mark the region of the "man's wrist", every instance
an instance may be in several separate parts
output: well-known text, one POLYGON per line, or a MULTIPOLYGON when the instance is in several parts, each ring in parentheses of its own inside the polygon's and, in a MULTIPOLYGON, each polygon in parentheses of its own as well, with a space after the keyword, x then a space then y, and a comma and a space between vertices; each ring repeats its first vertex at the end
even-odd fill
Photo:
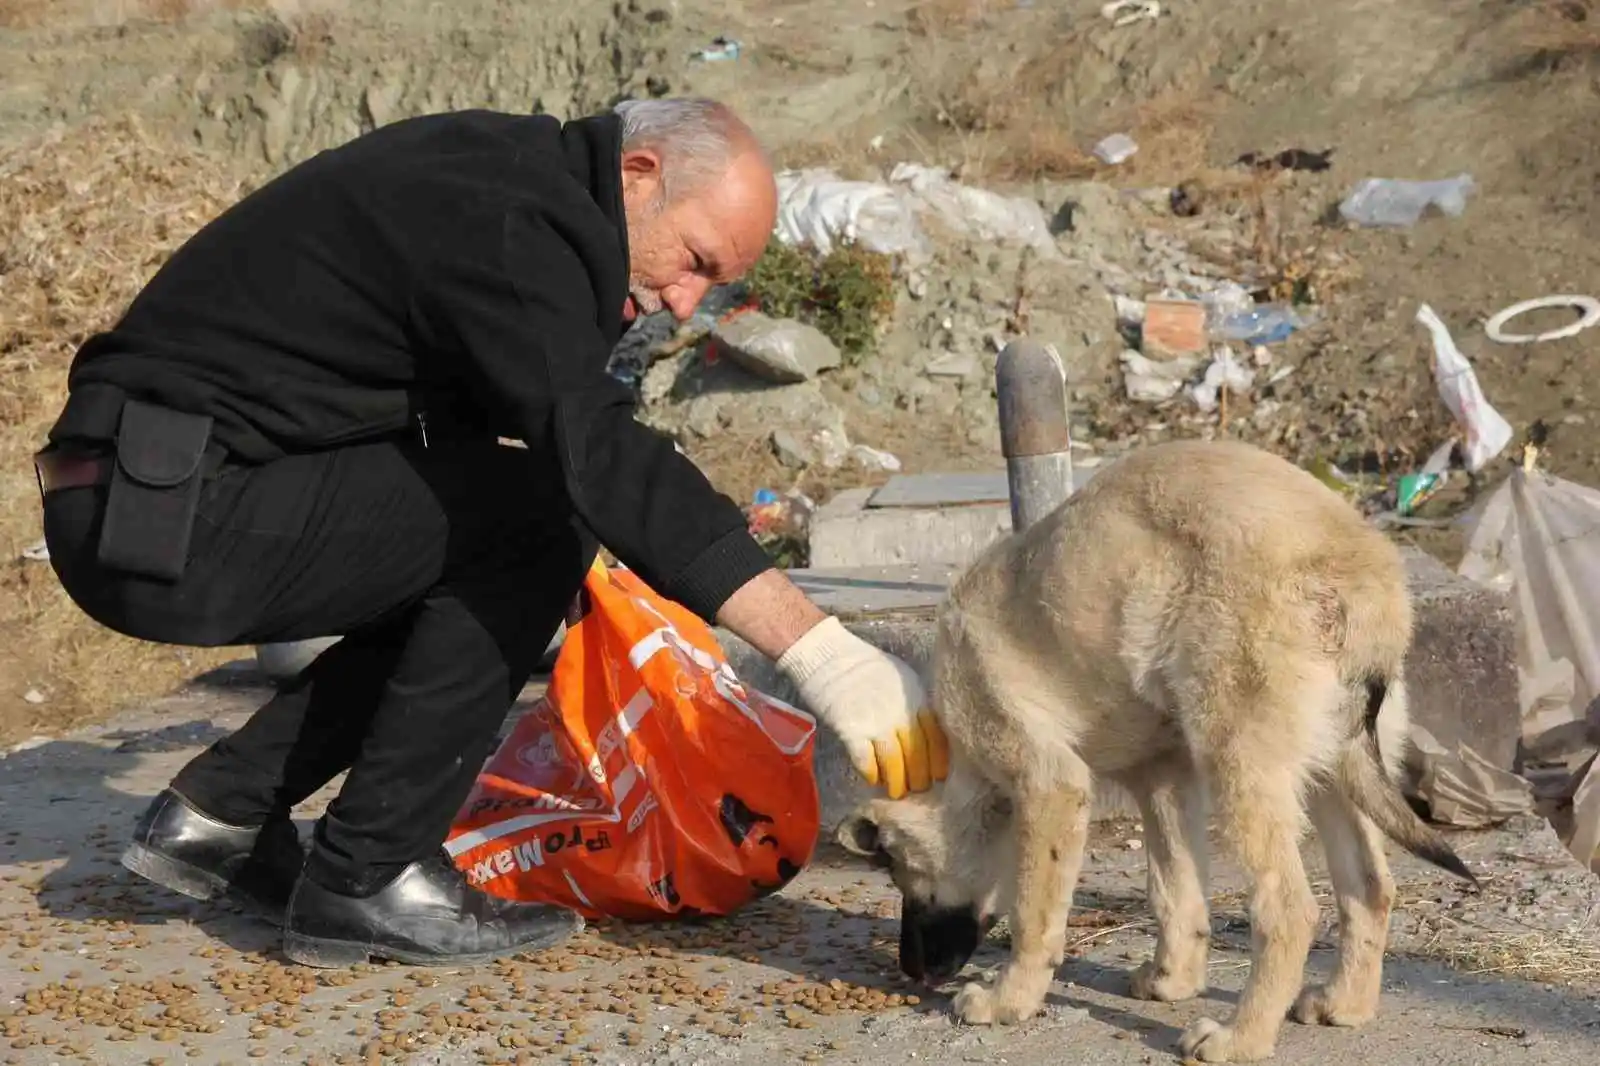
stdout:
POLYGON ((717 617, 718 622, 753 646, 771 661, 778 662, 798 641, 830 617, 814 605, 780 570, 771 569, 750 580, 727 599, 717 617))

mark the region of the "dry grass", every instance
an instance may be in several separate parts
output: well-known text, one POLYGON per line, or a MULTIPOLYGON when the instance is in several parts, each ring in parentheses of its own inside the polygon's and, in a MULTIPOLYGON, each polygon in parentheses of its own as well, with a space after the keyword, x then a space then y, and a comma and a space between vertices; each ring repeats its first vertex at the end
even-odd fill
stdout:
POLYGON ((953 159, 962 176, 998 181, 1071 180, 1094 176, 1141 183, 1175 183, 1205 170, 1212 129, 1212 104, 1203 97, 1174 88, 1142 103, 1096 116, 1093 130, 1072 122, 1070 68, 1061 58, 1087 48, 1080 30, 1062 31, 1043 10, 1018 12, 1015 5, 994 0, 926 0, 910 13, 912 103, 926 129, 922 154, 953 159), (1091 151, 1102 135, 1118 130, 1131 134, 1139 144, 1138 154, 1116 168, 1097 161, 1091 151))
POLYGON ((1600 0, 1542 0, 1523 16, 1521 29, 1516 35, 1516 43, 1521 50, 1553 57, 1600 55, 1600 0))
POLYGON ((1471 922, 1440 922, 1435 936, 1414 950, 1415 954, 1436 958, 1467 974, 1500 976, 1560 985, 1600 982, 1600 931, 1591 926, 1559 931, 1536 930, 1510 931, 1490 928, 1471 922))
POLYGON ((77 345, 90 333, 111 324, 146 279, 187 236, 243 193, 242 182, 226 165, 185 147, 154 141, 130 121, 93 123, 10 152, 0 167, 0 554, 0 741, 58 729, 102 715, 113 707, 169 690, 206 668, 240 655, 226 650, 198 652, 129 640, 95 625, 67 599, 48 564, 22 560, 22 552, 41 538, 38 494, 30 460, 64 401, 67 369, 77 345))
MULTIPOLYGON (((1600 981, 1600 932, 1591 921, 1568 929, 1503 928, 1441 914, 1425 916, 1417 933, 1401 936, 1398 920, 1392 927, 1390 954, 1437 961, 1469 975, 1502 977, 1558 985, 1591 986, 1600 981)), ((1083 919, 1069 924, 1097 929, 1071 945, 1076 950, 1110 933, 1126 931, 1154 932, 1154 920, 1146 912, 1142 898, 1106 901, 1087 894, 1090 904, 1083 919)), ((1398 885, 1395 912, 1398 917, 1439 896, 1436 882, 1398 885)), ((1248 895, 1240 890, 1213 893, 1210 902, 1214 917, 1226 913, 1247 914, 1248 895)), ((1321 875, 1313 875, 1314 894, 1325 918, 1334 914, 1335 900, 1321 875)), ((1009 932, 1002 922, 993 935, 1004 941, 1009 932)))
POLYGON ((344 0, 0 0, 0 29, 60 29, 85 26, 121 26, 137 23, 173 24, 219 12, 248 11, 271 13, 282 23, 289 35, 289 49, 303 56, 316 52, 327 43, 333 26, 333 14, 344 0))

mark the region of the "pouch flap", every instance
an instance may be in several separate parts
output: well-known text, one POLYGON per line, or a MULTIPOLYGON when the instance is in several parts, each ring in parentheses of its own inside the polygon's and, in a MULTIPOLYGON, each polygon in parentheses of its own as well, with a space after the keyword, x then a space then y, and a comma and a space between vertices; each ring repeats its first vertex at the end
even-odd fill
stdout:
POLYGON ((212 416, 189 414, 129 399, 124 405, 117 440, 117 463, 128 478, 137 483, 152 488, 171 488, 183 483, 199 471, 209 444, 213 422, 212 416))

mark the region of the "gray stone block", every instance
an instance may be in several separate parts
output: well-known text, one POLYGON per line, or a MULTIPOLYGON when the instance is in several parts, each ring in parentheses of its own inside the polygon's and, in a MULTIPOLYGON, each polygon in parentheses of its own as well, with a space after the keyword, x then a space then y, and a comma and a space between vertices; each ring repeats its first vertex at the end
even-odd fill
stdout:
MULTIPOLYGON (((1515 657, 1515 629, 1507 599, 1461 578, 1424 553, 1408 549, 1404 553, 1415 607, 1416 629, 1407 667, 1412 717, 1449 748, 1463 741, 1498 768, 1513 768, 1520 734, 1515 657)), ((934 587, 947 581, 950 568, 917 568, 916 595, 883 593, 893 605, 889 617, 871 620, 871 596, 863 598, 862 589, 890 587, 913 571, 879 568, 792 571, 791 576, 827 609, 846 617, 848 628, 867 641, 905 660, 926 676, 933 645, 932 607, 943 597, 934 587)), ((815 763, 825 826, 830 828, 870 791, 855 774, 842 749, 825 729, 819 732, 815 763)), ((737 675, 750 686, 792 702, 797 695, 764 657, 731 633, 719 630, 717 634, 737 675)), ((1136 809, 1127 794, 1106 784, 1096 798, 1095 817, 1135 817, 1136 809)))
MULTIPOLYGON (((812 516, 809 533, 811 566, 829 568, 909 565, 970 565, 988 546, 1012 531, 1005 470, 896 476, 881 488, 848 490, 833 497, 812 516)), ((1087 461, 1073 469, 1074 488, 1082 488, 1100 468, 1087 461)))
POLYGON ((1424 725, 1449 751, 1462 741, 1496 767, 1510 771, 1515 766, 1521 734, 1514 614, 1508 597, 1462 578, 1423 551, 1404 549, 1414 607, 1414 636, 1406 666, 1412 719, 1424 725))
POLYGON ((984 548, 1010 532, 1011 524, 1008 505, 982 504, 962 507, 928 508, 868 508, 872 489, 855 489, 839 493, 814 513, 809 529, 809 552, 813 567, 852 567, 942 563, 964 565, 972 561, 984 548))

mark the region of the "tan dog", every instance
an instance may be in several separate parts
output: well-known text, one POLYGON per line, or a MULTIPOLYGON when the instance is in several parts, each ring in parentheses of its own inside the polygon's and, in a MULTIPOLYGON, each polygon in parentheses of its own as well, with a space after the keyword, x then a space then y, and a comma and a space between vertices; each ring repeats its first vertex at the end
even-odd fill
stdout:
POLYGON ((968 983, 954 1000, 954 1012, 967 1023, 1012 1023, 1037 1013, 1064 954, 1068 911, 1083 857, 1093 778, 1116 780, 1137 798, 1147 836, 1149 900, 1159 927, 1155 955, 1131 977, 1134 997, 1178 1001, 1205 989, 1210 931, 1206 890, 1208 809, 1252 880, 1253 953, 1250 975, 1230 1024, 1199 1018, 1180 1040, 1183 1054, 1214 1063, 1270 1057, 1288 1008, 1301 1022, 1357 1026, 1376 1013, 1393 888, 1379 832, 1454 874, 1476 882, 1442 838, 1415 815, 1392 780, 1408 730, 1402 669, 1413 623, 1399 551, 1332 490, 1285 461, 1243 444, 1187 442, 1150 447, 1116 461, 1052 516, 989 549, 954 585, 939 617, 931 695, 951 743, 951 776, 943 786, 914 798, 871 801, 839 825, 840 843, 888 868, 903 895, 901 966, 910 976, 942 982, 960 971, 995 918, 1010 915, 1012 954, 992 988, 968 983), (1339 955, 1330 982, 1299 992, 1319 912, 1298 849, 1308 812, 1326 851, 1339 911, 1339 955))

